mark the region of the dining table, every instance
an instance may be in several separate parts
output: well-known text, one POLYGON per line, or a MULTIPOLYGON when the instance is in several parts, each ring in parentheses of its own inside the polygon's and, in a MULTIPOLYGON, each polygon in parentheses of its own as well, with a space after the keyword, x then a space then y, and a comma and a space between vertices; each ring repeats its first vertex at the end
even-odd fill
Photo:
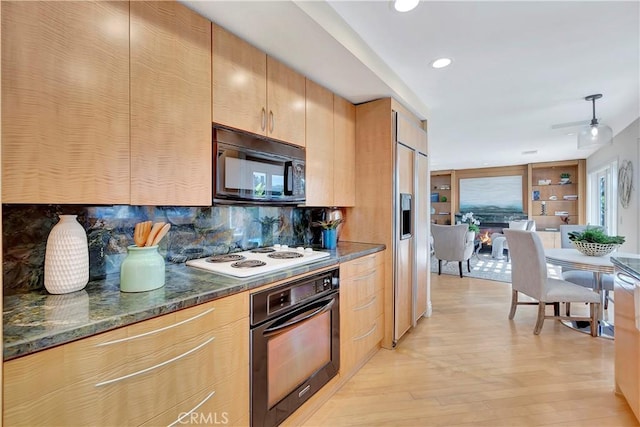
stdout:
MULTIPOLYGON (((545 250, 546 263, 576 270, 581 270, 593 272, 594 277, 594 290, 600 294, 601 301, 598 316, 598 336, 613 339, 615 330, 614 325, 604 318, 604 305, 605 293, 603 289, 603 274, 614 274, 614 265, 610 259, 614 257, 635 258, 640 258, 640 254, 627 253, 623 252, 612 252, 606 255, 600 256, 590 256, 586 255, 574 248, 551 248, 545 250)), ((590 333, 590 322, 574 321, 565 321, 561 322, 569 327, 586 333, 590 333)))

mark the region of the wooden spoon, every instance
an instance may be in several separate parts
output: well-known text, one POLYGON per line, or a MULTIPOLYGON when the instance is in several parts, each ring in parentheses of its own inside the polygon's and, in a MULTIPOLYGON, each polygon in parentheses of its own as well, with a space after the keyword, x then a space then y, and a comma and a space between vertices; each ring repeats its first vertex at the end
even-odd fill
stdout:
POLYGON ((165 224, 165 222, 157 222, 152 227, 146 240, 145 246, 152 246, 152 242, 153 243, 155 238, 165 224))
POLYGON ((141 247, 145 246, 146 240, 148 236, 150 229, 150 221, 143 222, 135 224, 134 233, 134 242, 136 246, 141 247))
POLYGON ((170 223, 166 223, 160 230, 155 237, 151 245, 152 246, 158 245, 162 239, 168 232, 171 226, 171 224, 170 223))

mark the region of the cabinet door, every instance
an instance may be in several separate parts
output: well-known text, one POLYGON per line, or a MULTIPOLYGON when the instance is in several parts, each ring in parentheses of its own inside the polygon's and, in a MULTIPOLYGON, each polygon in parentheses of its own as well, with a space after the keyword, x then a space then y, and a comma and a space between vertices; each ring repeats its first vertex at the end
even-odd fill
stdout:
POLYGON ((427 157, 420 153, 416 153, 416 178, 417 188, 415 192, 415 260, 416 264, 415 275, 416 287, 414 291, 414 299, 413 322, 414 326, 420 317, 427 313, 429 294, 429 281, 430 273, 429 264, 430 260, 429 245, 429 215, 428 182, 429 174, 427 157))
POLYGON ((2 198, 4 203, 129 204, 129 4, 125 2, 87 2, 2 2, 2 198))
MULTIPOLYGON (((413 241, 416 237, 412 228, 412 238, 396 241, 396 272, 394 293, 394 340, 399 340, 402 336, 413 325, 413 313, 415 257, 415 249, 413 241)), ((397 148, 397 171, 403 171, 398 174, 398 192, 413 194, 412 207, 414 211, 411 219, 413 228, 415 225, 415 206, 416 202, 414 188, 414 151, 398 143, 397 148)), ((400 224, 398 219, 398 230, 400 224)))
POLYGON ((211 155, 211 22, 177 2, 131 2, 131 205, 210 205, 212 200, 211 155))
POLYGON ((266 73, 267 59, 266 54, 227 31, 217 25, 213 25, 213 56, 212 60, 213 98, 212 122, 259 134, 266 135, 267 103, 266 73))
POLYGON ((334 206, 355 206, 355 110, 355 106, 348 101, 336 95, 334 95, 334 179, 334 206))
POLYGON ((275 139, 303 147, 305 146, 305 77, 291 69, 275 59, 267 57, 267 99, 268 103, 267 126, 267 135, 275 139))
POLYGON ((333 111, 333 95, 330 91, 307 79, 306 86, 306 194, 306 206, 334 206, 334 134, 333 111))

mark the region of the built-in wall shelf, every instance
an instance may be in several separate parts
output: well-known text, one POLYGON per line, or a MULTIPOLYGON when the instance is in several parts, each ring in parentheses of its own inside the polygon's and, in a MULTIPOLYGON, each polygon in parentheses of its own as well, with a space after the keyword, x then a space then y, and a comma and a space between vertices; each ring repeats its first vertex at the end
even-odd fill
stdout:
POLYGON ((529 217, 536 221, 536 229, 541 230, 557 230, 561 224, 584 224, 586 220, 585 209, 585 159, 564 161, 528 164, 529 188, 529 217), (560 183, 564 174, 570 175, 563 179, 567 182, 560 183))
POLYGON ((437 224, 454 224, 454 217, 453 206, 456 206, 455 201, 457 195, 455 175, 455 171, 449 170, 444 171, 435 171, 431 173, 430 203, 431 213, 431 222, 437 224))

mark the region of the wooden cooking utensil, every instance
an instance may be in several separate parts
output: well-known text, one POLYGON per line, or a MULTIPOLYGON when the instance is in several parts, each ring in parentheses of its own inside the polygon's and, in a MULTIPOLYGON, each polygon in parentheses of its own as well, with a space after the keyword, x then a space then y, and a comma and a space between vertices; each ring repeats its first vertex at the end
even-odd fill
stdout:
POLYGON ((145 245, 143 244, 147 241, 146 240, 142 240, 142 223, 136 223, 134 228, 134 232, 133 237, 135 245, 139 247, 145 245))
POLYGON ((152 221, 144 221, 146 222, 136 223, 134 230, 134 242, 136 246, 141 247, 145 246, 150 230, 151 232, 151 227, 152 221))
POLYGON ((152 246, 152 244, 155 238, 165 224, 165 222, 157 222, 152 227, 146 240, 145 246, 152 246))
POLYGON ((168 232, 171 226, 171 224, 170 223, 166 223, 160 230, 155 237, 151 245, 152 246, 158 245, 162 239, 168 232))

